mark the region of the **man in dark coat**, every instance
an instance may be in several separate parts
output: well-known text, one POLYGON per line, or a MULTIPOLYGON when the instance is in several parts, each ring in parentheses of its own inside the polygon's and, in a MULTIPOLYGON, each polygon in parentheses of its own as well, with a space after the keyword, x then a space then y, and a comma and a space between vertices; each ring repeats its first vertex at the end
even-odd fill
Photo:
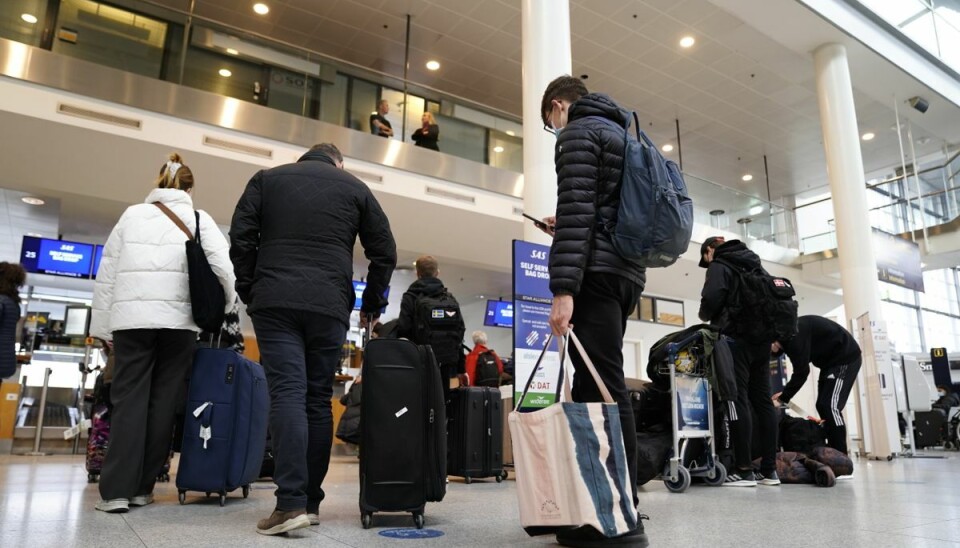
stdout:
MULTIPOLYGON (((720 327, 721 333, 733 337, 732 351, 737 382, 737 397, 734 408, 735 414, 730 423, 737 465, 735 470, 729 470, 726 485, 740 487, 755 487, 758 481, 764 485, 780 485, 776 470, 776 459, 778 422, 776 410, 770 398, 769 369, 770 340, 757 340, 756 334, 742 330, 744 317, 731 318, 730 309, 736 308, 741 274, 734 268, 748 270, 763 270, 759 257, 738 240, 725 241, 723 237, 709 237, 701 246, 701 258, 699 266, 707 269, 699 313, 700 319, 720 327), (757 430, 762 459, 759 479, 753 471, 753 418, 758 421, 757 430)), ((753 310, 745 310, 742 314, 752 314, 753 310)))
POLYGON ((798 333, 792 339, 785 341, 775 341, 771 346, 771 352, 777 356, 786 353, 792 364, 793 372, 789 381, 783 391, 773 395, 773 401, 786 404, 791 400, 804 384, 809 374, 811 363, 820 369, 816 407, 828 437, 828 446, 847 454, 847 435, 842 413, 862 364, 861 348, 851 334, 839 324, 821 316, 800 316, 798 320, 798 333))
MULTIPOLYGON (((602 380, 619 406, 634 506, 639 503, 636 492, 636 430, 631 400, 624 378, 622 348, 627 318, 637 304, 645 283, 645 269, 621 257, 614 248, 609 234, 603 227, 615 222, 620 200, 620 185, 625 149, 624 135, 628 114, 605 94, 590 94, 581 80, 563 75, 549 84, 542 97, 541 112, 545 128, 557 136, 555 160, 558 190, 556 216, 544 219, 547 233, 553 237, 549 260, 550 286, 553 296, 550 324, 555 334, 562 337, 571 326, 594 362, 602 380)), ((603 538, 591 528, 557 534, 558 543, 569 546, 592 545, 597 542, 616 544, 646 545, 647 539, 642 522, 638 521, 637 528, 623 537, 603 538)), ((571 352, 575 372, 572 393, 575 400, 581 402, 603 401, 599 390, 577 352, 571 352)))
POLYGON ((332 437, 331 400, 335 375, 355 298, 352 286, 354 245, 358 236, 370 263, 361 309, 362 326, 387 304, 384 294, 396 265, 396 247, 387 218, 369 187, 343 169, 343 157, 334 145, 323 144, 314 146, 295 163, 257 172, 248 184, 237 205, 230 229, 232 245, 230 252, 237 278, 236 287, 253 321, 271 395, 270 427, 275 458, 276 508, 272 515, 258 523, 258 533, 274 535, 319 522, 319 504, 325 496, 321 486, 328 469, 332 437))

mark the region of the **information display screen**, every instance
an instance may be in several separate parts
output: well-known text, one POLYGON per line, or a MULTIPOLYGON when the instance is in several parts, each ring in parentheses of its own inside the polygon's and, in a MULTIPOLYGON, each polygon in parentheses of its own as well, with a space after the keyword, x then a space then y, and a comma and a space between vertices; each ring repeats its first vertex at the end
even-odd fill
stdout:
POLYGON ((513 328, 513 302, 488 300, 485 314, 484 323, 485 326, 509 328, 513 328))
POLYGON ((78 278, 90 278, 94 257, 94 245, 90 244, 24 236, 21 251, 21 263, 27 272, 78 278))

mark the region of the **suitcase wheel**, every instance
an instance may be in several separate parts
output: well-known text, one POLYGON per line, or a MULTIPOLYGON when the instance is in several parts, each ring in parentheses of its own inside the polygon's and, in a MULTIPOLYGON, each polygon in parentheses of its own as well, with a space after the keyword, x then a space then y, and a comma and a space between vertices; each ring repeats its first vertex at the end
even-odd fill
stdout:
POLYGON ((250 485, 246 485, 242 487, 242 493, 244 499, 248 498, 250 491, 250 485))
POLYGON ((468 485, 472 483, 472 478, 468 477, 466 477, 464 478, 465 484, 469 484, 468 485))
POLYGON ((220 492, 219 497, 219 503, 220 507, 224 507, 225 506, 226 498, 226 494, 220 492))
POLYGON ((182 490, 178 490, 179 498, 179 503, 180 505, 184 505, 186 501, 186 491, 182 490))
POLYGON ((208 499, 211 495, 211 492, 207 492, 206 491, 205 495, 208 499))
POLYGON ((88 473, 88 483, 97 483, 99 478, 99 475, 94 473, 88 473))
POLYGON ((414 514, 413 516, 414 520, 414 523, 417 529, 423 529, 425 523, 425 519, 424 515, 422 513, 418 514, 414 514))
POLYGON ((371 527, 372 519, 372 513, 362 513, 361 519, 362 525, 364 529, 368 529, 371 527))
POLYGON ((505 479, 503 475, 497 475, 495 478, 496 482, 499 483, 503 483, 501 482, 505 479))

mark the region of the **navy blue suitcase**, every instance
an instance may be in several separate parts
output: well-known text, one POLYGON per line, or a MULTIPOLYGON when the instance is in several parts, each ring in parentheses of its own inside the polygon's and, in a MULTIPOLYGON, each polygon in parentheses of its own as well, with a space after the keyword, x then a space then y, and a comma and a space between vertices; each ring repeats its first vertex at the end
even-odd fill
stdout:
POLYGON ((258 479, 264 455, 268 427, 269 395, 263 367, 230 349, 199 348, 195 355, 187 401, 183 440, 177 479, 180 503, 185 504, 187 490, 218 494, 223 507, 228 493, 242 487, 244 499, 249 495, 249 485, 258 479))

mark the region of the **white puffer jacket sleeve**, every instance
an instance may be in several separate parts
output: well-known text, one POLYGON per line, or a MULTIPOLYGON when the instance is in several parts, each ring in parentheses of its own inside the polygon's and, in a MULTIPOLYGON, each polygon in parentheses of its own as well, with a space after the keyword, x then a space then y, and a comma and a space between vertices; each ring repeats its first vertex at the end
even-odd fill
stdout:
MULTIPOLYGON (((197 230, 192 200, 186 192, 170 189, 154 189, 143 204, 134 205, 127 209, 113 230, 106 245, 95 285, 91 335, 111 340, 113 331, 135 329, 180 329, 201 331, 193 320, 185 248, 186 235, 152 202, 163 202, 190 230, 197 230)), ((235 279, 229 257, 229 245, 213 219, 202 210, 199 214, 201 243, 212 269, 219 279, 224 291, 228 310, 235 300, 235 279)))

